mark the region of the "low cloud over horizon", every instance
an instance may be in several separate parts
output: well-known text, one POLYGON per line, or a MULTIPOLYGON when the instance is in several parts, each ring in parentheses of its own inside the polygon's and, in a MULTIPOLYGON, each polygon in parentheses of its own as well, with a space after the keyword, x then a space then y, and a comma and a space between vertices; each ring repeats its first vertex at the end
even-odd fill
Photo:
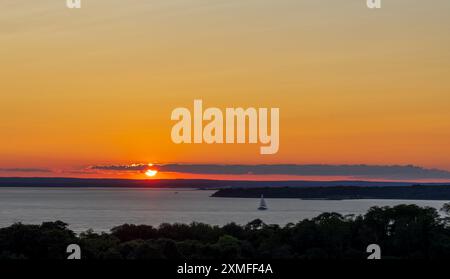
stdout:
POLYGON ((144 174, 148 169, 156 170, 160 173, 175 173, 192 177, 192 175, 205 176, 216 176, 221 177, 225 175, 235 176, 238 180, 240 176, 245 177, 283 176, 288 177, 292 176, 292 180, 305 179, 309 177, 317 178, 332 179, 341 177, 350 179, 401 180, 450 180, 450 171, 438 169, 434 169, 411 165, 367 165, 363 164, 355 165, 302 164, 271 164, 249 165, 233 164, 229 165, 213 164, 179 164, 175 163, 169 164, 142 164, 94 165, 83 169, 61 170, 53 170, 44 168, 32 167, 7 167, 0 168, 0 173, 18 174, 22 173, 27 176, 34 174, 38 175, 59 176, 66 174, 81 175, 86 175, 90 176, 103 173, 115 177, 125 174, 144 174))
POLYGON ((150 166, 147 164, 134 164, 130 165, 102 165, 91 166, 90 169, 94 170, 117 171, 126 171, 143 172, 151 168, 163 173, 166 172, 190 174, 215 175, 279 175, 302 176, 340 176, 351 177, 359 179, 389 179, 398 180, 403 179, 407 180, 416 179, 450 179, 450 172, 445 170, 435 169, 429 169, 417 166, 409 165, 333 165, 310 164, 308 165, 288 164, 258 165, 231 165, 209 164, 157 164, 150 166))
POLYGON ((37 173, 35 172, 44 173, 48 173, 52 172, 52 171, 48 169, 36 168, 0 168, 0 172, 14 172, 31 173, 37 173))

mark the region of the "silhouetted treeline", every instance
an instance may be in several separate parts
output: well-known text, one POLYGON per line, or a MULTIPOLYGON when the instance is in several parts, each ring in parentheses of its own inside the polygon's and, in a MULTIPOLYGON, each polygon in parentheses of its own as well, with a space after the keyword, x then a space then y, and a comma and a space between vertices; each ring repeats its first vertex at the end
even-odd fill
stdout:
MULTIPOLYGON (((158 227, 143 225, 123 225, 112 229, 110 233, 96 233, 89 231, 77 235, 67 228, 67 224, 59 221, 33 225, 15 224, 9 227, 0 229, 0 258, 27 259, 62 259, 67 257, 66 246, 74 243, 80 245, 82 259, 363 259, 367 258, 366 248, 370 243, 379 244, 383 258, 438 259, 450 259, 450 229, 447 218, 440 217, 436 209, 427 207, 423 208, 413 205, 401 205, 393 207, 373 207, 363 216, 345 216, 335 213, 325 213, 313 219, 308 219, 281 227, 277 225, 266 225, 260 220, 255 220, 245 225, 230 224, 220 227, 200 223, 184 224, 163 224, 158 227)), ((448 205, 443 208, 448 214, 450 209, 448 205)))

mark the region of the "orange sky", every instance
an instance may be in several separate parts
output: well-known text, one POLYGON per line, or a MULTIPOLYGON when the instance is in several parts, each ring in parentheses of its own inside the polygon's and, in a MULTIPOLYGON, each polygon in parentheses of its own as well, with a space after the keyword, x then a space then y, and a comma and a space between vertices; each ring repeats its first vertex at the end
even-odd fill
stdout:
MULTIPOLYGON (((15 0, 0 2, 0 168, 48 168, 54 170, 72 170, 83 169, 91 165, 142 162, 238 163, 243 164, 298 163, 345 164, 412 164, 431 168, 450 169, 450 1, 435 1, 403 0, 389 1, 379 10, 368 10, 362 0, 335 1, 293 0, 214 0, 130 1, 108 0, 85 1, 81 10, 66 10, 63 0, 15 0), (183 106, 191 108, 194 99, 202 99, 205 107, 279 107, 281 118, 280 151, 275 155, 259 155, 259 145, 174 145, 169 137, 172 123, 169 116, 174 108, 183 106)), ((4 171, 0 176, 12 175, 4 171)))

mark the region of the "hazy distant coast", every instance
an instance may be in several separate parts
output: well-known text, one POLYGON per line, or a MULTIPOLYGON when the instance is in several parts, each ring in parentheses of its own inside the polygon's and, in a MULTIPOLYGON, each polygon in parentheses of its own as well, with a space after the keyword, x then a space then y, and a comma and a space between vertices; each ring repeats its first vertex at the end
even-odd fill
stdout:
MULTIPOLYGON (((0 187, 90 187, 139 188, 186 188, 209 189, 238 188, 286 188, 284 187, 294 188, 350 186, 365 187, 376 187, 391 186, 401 187, 418 185, 420 183, 409 182, 384 182, 362 181, 256 181, 234 180, 217 180, 195 179, 154 179, 144 180, 122 179, 103 179, 95 178, 91 179, 81 178, 30 178, 8 177, 0 177, 0 187)), ((225 194, 242 195, 241 191, 231 191, 226 192, 219 192, 220 195, 225 194)), ((421 183, 419 185, 433 186, 437 186, 442 184, 434 183, 421 183)), ((287 189, 278 193, 288 193, 287 189)), ((270 192, 267 194, 274 194, 270 192)))

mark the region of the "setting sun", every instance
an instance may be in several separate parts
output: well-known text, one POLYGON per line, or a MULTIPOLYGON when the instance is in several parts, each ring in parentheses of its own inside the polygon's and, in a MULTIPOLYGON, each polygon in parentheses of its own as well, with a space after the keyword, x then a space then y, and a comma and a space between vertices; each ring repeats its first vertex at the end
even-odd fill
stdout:
POLYGON ((145 172, 146 176, 150 177, 154 177, 158 172, 156 170, 152 170, 150 169, 145 172))

